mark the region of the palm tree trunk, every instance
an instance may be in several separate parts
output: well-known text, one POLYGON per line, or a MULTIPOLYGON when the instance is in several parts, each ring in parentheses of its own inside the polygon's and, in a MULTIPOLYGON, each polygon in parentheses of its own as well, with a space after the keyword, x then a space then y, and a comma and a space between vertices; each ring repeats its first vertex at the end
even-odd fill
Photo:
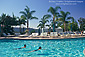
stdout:
POLYGON ((53 32, 55 32, 55 17, 53 17, 53 32))
POLYGON ((27 34, 29 35, 29 20, 27 18, 27 30, 28 30, 27 34))
POLYGON ((66 25, 64 21, 64 32, 66 31, 66 26, 65 25, 66 25))

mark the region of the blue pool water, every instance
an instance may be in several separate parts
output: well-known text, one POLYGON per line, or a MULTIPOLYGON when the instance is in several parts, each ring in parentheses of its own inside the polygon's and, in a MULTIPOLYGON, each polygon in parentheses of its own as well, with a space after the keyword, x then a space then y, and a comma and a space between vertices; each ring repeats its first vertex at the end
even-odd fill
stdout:
POLYGON ((80 38, 82 39, 68 39, 54 40, 0 40, 0 57, 84 57, 83 51, 85 47, 85 38, 80 38), (27 53, 29 51, 35 50, 39 48, 39 46, 43 47, 41 48, 45 50, 41 50, 33 52, 27 53), (27 47, 22 49, 16 50, 14 49, 17 48, 25 46, 23 45, 26 44, 27 46, 27 47))

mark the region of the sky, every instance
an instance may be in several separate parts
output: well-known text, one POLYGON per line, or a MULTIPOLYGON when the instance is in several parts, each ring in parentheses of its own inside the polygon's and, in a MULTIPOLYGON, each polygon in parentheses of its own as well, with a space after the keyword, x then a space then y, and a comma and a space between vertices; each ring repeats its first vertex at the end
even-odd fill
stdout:
MULTIPOLYGON (((69 0, 72 1, 84 1, 82 3, 78 3, 75 5, 57 5, 57 3, 56 2, 52 2, 53 1, 57 1, 59 0, 0 0, 0 15, 1 17, 2 13, 6 13, 8 15, 12 16, 12 11, 14 14, 14 15, 18 17, 19 16, 20 18, 21 14, 18 12, 23 11, 25 10, 23 9, 27 6, 26 5, 31 9, 29 10, 35 10, 36 12, 32 15, 38 17, 38 20, 30 20, 29 23, 29 27, 32 28, 37 28, 37 24, 38 25, 41 18, 46 14, 51 14, 47 12, 50 7, 54 7, 59 6, 61 7, 61 10, 58 10, 61 11, 62 10, 63 11, 67 12, 67 11, 71 13, 70 16, 74 17, 77 21, 80 17, 81 17, 85 18, 85 1, 83 0, 69 0), (50 2, 48 1, 52 1, 50 2)), ((63 1, 68 1, 66 0, 60 0, 63 1)))

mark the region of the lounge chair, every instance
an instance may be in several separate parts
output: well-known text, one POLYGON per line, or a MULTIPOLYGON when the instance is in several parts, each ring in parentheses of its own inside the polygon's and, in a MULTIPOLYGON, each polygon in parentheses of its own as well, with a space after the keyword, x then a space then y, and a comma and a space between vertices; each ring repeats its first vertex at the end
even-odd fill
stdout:
POLYGON ((57 32, 51 32, 50 35, 50 37, 58 37, 58 36, 57 32))
POLYGON ((40 36, 47 36, 47 32, 43 33, 42 32, 40 36))
POLYGON ((39 37, 40 38, 49 38, 48 33, 46 31, 45 33, 41 33, 39 37))
POLYGON ((7 36, 10 37, 14 37, 16 35, 11 35, 9 32, 7 36))
POLYGON ((72 36, 70 34, 66 34, 66 38, 70 38, 72 36))
POLYGON ((59 35, 60 33, 60 38, 67 38, 68 36, 69 35, 65 32, 60 32, 59 35))
POLYGON ((38 36, 38 33, 32 33, 32 36, 38 36))
POLYGON ((28 37, 28 36, 27 32, 26 34, 20 35, 17 36, 21 37, 28 37))
POLYGON ((19 33, 15 33, 15 36, 19 36, 21 34, 19 33))

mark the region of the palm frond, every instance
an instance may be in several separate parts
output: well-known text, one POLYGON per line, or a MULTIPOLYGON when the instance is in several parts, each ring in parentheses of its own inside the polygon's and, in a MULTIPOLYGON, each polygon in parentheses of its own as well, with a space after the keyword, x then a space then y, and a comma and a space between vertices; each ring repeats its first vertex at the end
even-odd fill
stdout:
POLYGON ((66 19, 75 19, 73 17, 69 17, 66 19))
POLYGON ((30 21, 32 19, 39 19, 36 17, 31 17, 30 21))
POLYGON ((43 19, 47 19, 51 17, 51 15, 47 14, 43 16, 43 19))
POLYGON ((62 18, 58 18, 59 22, 60 21, 64 20, 62 18))
POLYGON ((61 7, 57 6, 55 8, 56 12, 58 9, 61 9, 61 7))
POLYGON ((56 11, 55 15, 59 15, 58 11, 57 13, 56 11))
POLYGON ((26 18, 27 14, 23 11, 20 11, 20 13, 24 15, 26 18))
POLYGON ((69 23, 69 21, 65 21, 65 23, 69 23))
POLYGON ((41 22, 42 24, 42 21, 38 21, 41 22))
POLYGON ((26 8, 29 12, 30 10, 30 9, 27 5, 26 8))
POLYGON ((26 20, 26 17, 23 15, 21 15, 21 18, 25 20, 26 20))
POLYGON ((63 18, 65 16, 65 12, 64 11, 60 11, 60 12, 63 18))
POLYGON ((54 8, 52 7, 51 6, 48 10, 48 12, 50 12, 52 14, 56 13, 55 12, 54 8))
POLYGON ((41 23, 36 27, 41 27, 42 29, 42 24, 41 23))
POLYGON ((25 9, 27 8, 23 9, 25 10, 26 14, 29 13, 29 9, 25 9))
POLYGON ((49 20, 46 20, 46 22, 49 22, 49 20))
POLYGON ((51 25, 45 25, 49 27, 51 25))
POLYGON ((70 12, 66 12, 65 16, 66 18, 69 14, 70 16, 70 12))
POLYGON ((66 15, 70 15, 70 12, 66 12, 66 15))
POLYGON ((58 17, 63 17, 63 16, 59 14, 58 17))
POLYGON ((30 13, 31 15, 37 11, 31 11, 30 13))

